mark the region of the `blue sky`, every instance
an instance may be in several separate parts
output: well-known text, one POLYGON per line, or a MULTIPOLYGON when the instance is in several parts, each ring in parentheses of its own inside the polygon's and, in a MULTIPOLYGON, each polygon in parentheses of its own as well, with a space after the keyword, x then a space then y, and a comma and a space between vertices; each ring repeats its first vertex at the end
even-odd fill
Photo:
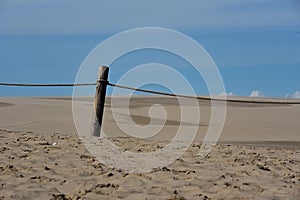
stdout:
MULTIPOLYGON (((200 43, 209 53, 217 65, 223 78, 227 92, 238 96, 261 95, 272 97, 299 97, 300 85, 300 3, 296 0, 254 0, 242 1, 238 0, 218 1, 179 1, 175 0, 159 1, 155 0, 149 1, 136 0, 132 1, 103 1, 39 0, 1 0, 0 5, 0 81, 15 82, 71 82, 75 80, 76 73, 87 54, 99 43, 110 36, 128 29, 149 26, 164 27, 179 31, 191 37, 200 43)), ((47 89, 35 88, 10 88, 0 87, 0 96, 51 96, 72 95, 72 88, 51 88, 47 89)), ((149 52, 143 54, 131 55, 115 63, 121 65, 126 63, 128 69, 138 62, 163 61, 157 53, 149 52)), ((194 77, 191 72, 186 72, 186 76, 190 79, 198 94, 207 94, 206 90, 201 81, 194 77)), ((113 81, 117 80, 123 72, 113 65, 110 76, 113 81)), ((164 62, 172 64, 175 58, 166 56, 164 62)))

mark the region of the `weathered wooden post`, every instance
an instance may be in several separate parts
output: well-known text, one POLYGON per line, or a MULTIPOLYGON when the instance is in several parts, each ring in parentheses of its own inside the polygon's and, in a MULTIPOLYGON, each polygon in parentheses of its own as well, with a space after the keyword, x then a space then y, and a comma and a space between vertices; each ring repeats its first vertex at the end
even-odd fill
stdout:
POLYGON ((97 83, 96 88, 96 90, 94 102, 94 117, 92 125, 92 132, 93 136, 100 137, 101 128, 103 115, 105 102, 106 90, 108 82, 107 79, 108 79, 109 67, 105 66, 100 66, 102 67, 99 67, 97 83))

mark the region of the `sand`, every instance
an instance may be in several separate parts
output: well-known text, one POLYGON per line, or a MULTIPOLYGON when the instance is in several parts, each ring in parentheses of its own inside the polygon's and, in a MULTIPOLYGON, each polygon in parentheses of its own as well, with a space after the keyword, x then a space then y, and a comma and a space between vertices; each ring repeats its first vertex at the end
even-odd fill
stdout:
MULTIPOLYGON (((209 101, 200 100, 201 118, 200 124, 191 124, 189 120, 185 121, 183 126, 198 126, 199 130, 194 142, 188 150, 172 164, 161 168, 156 168, 147 173, 129 173, 123 170, 112 168, 103 164, 89 153, 78 136, 73 120, 71 98, 0 98, 0 199, 299 199, 300 193, 300 120, 300 104, 286 104, 244 103, 234 102, 228 103, 225 125, 218 144, 213 149, 206 158, 199 158, 198 154, 205 131, 208 127, 210 116, 209 101)), ((107 101, 103 124, 103 128, 112 142, 129 152, 150 152, 164 147, 180 123, 177 102, 167 98, 136 97, 132 100, 130 112, 134 121, 141 126, 149 124, 148 108, 154 103, 159 103, 165 106, 168 116, 164 129, 156 136, 145 141, 126 136, 116 125, 112 115, 109 97, 107 101)), ((85 99, 86 104, 92 107, 92 99, 85 99)), ((160 124, 163 120, 156 118, 153 123, 160 124)), ((119 105, 122 109, 122 98, 119 105)))

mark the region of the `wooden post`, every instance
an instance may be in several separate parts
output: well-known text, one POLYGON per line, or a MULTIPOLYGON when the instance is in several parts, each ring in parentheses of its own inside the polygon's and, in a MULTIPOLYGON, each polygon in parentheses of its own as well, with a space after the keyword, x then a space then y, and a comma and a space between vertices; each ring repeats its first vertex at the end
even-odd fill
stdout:
POLYGON ((108 80, 107 82, 108 77, 109 67, 104 66, 100 66, 102 67, 99 67, 97 83, 96 88, 96 90, 94 102, 94 117, 92 127, 92 132, 93 136, 100 137, 101 128, 105 101, 106 91, 108 80))

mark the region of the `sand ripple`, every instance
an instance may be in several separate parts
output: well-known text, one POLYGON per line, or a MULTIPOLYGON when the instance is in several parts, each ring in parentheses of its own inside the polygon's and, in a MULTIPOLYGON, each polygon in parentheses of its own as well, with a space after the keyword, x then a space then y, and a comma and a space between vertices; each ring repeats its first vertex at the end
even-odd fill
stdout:
MULTIPOLYGON (((270 146, 232 145, 217 145, 207 158, 201 159, 197 156, 201 145, 195 142, 184 155, 169 166, 155 169, 151 173, 141 174, 132 174, 126 173, 121 170, 112 169, 102 164, 88 153, 76 135, 70 134, 55 133, 46 135, 41 135, 30 132, 14 132, 2 130, 0 134, 0 199, 281 199, 299 199, 300 183, 300 148, 289 148, 270 146)), ((115 138, 114 142, 128 151, 143 152, 154 150, 162 147, 164 143, 149 142, 145 143, 139 140, 124 138, 115 138)))

